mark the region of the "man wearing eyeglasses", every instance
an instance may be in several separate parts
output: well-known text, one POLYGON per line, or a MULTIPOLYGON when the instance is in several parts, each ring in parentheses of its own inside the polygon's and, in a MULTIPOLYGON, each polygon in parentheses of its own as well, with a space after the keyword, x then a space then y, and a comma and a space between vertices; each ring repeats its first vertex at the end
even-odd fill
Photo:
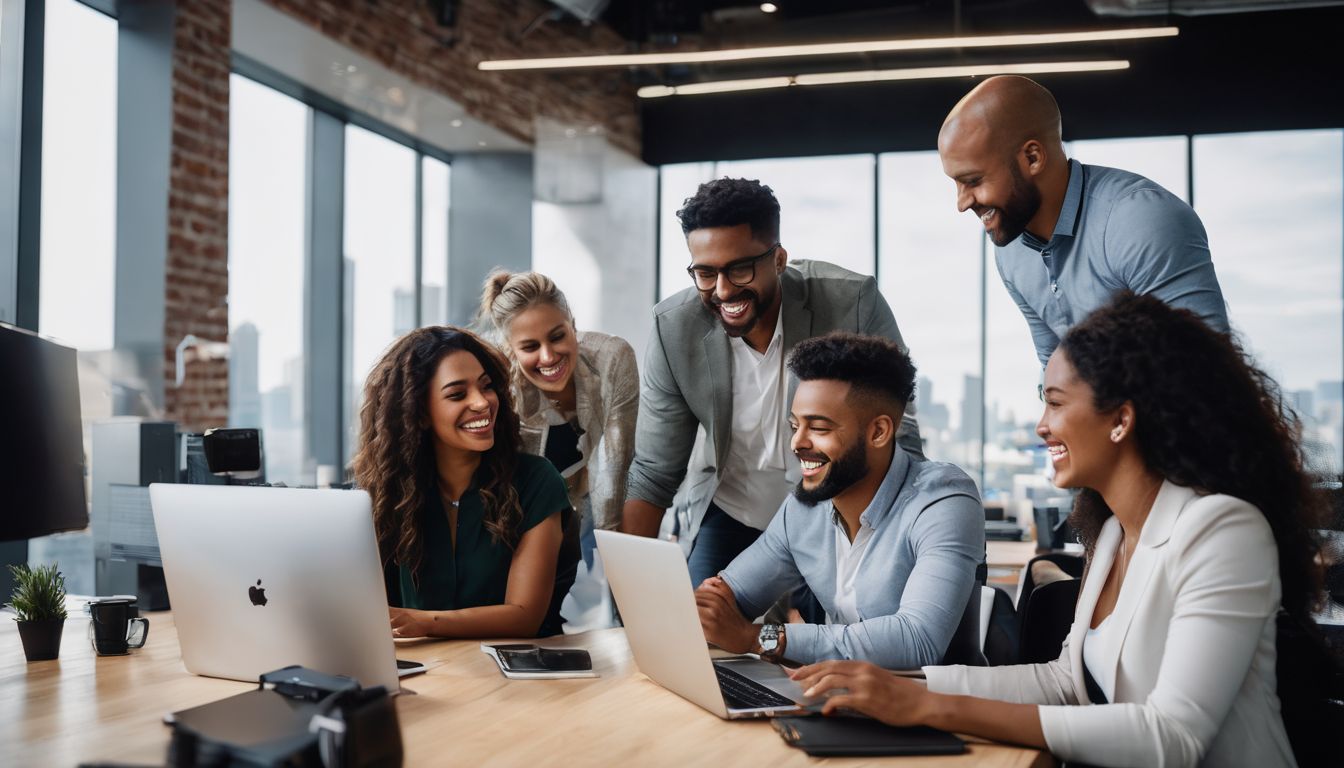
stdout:
MULTIPOLYGON (((689 287, 654 307, 654 326, 643 364, 639 417, 622 524, 624 532, 656 537, 667 508, 675 509, 677 537, 687 552, 692 581, 696 585, 719 572, 762 533, 801 474, 798 459, 790 452, 787 416, 797 381, 785 375, 784 359, 798 341, 838 330, 885 337, 905 348, 890 307, 878 291, 876 280, 821 261, 789 261, 780 239, 780 207, 771 190, 757 181, 725 178, 703 183, 678 214, 691 256, 689 287)), ((912 402, 897 432, 897 443, 915 458, 923 459, 912 402)))

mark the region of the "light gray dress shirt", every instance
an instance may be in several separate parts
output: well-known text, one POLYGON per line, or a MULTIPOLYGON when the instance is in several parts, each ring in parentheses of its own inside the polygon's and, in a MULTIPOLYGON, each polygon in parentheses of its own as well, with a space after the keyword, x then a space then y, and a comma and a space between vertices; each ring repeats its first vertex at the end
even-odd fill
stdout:
POLYGON ((888 668, 909 669, 943 658, 973 589, 976 568, 984 556, 984 514, 975 485, 963 471, 951 464, 913 460, 903 451, 897 450, 880 487, 859 521, 873 530, 853 581, 858 622, 840 624, 842 613, 836 605, 838 564, 833 530, 835 510, 830 500, 809 507, 790 494, 761 537, 731 563, 722 574, 746 617, 761 616, 778 598, 806 583, 826 612, 829 624, 789 624, 786 629, 786 657, 806 663, 827 659, 859 659, 888 668))
POLYGON ((1229 328, 1224 299, 1211 260, 1206 233, 1198 216, 1189 205, 1151 180, 1122 170, 1082 164, 1071 159, 1067 192, 1053 233, 1048 243, 1028 232, 996 251, 996 264, 1006 288, 1026 318, 1040 362, 1044 366, 1068 329, 1123 289, 1153 295, 1170 305, 1194 311, 1216 330, 1226 332, 1229 328))

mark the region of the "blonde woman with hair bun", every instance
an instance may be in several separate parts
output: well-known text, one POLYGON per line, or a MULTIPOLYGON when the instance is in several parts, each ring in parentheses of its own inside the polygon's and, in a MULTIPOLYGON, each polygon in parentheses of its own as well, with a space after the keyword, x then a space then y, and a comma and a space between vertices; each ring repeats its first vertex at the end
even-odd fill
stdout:
POLYGON ((639 375, 633 348, 622 338, 594 331, 578 332, 566 297, 549 277, 536 272, 512 273, 498 269, 485 280, 477 324, 490 329, 512 363, 512 383, 521 425, 523 450, 548 458, 564 478, 572 505, 582 513, 581 543, 583 563, 564 610, 572 628, 586 629, 612 625, 614 615, 600 564, 595 558, 594 528, 618 529, 625 497, 627 472, 634 453, 634 436, 639 404, 639 375))

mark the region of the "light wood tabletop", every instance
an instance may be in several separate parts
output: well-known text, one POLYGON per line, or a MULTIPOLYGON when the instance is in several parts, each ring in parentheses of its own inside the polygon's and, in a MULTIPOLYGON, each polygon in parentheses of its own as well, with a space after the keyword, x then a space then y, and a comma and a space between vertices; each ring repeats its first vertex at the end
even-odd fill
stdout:
POLYGON ((1021 569, 1034 557, 1038 554, 1036 541, 1026 541, 1016 542, 991 540, 986 542, 987 564, 990 568, 1021 569))
MULTIPOLYGON (((398 656, 427 662, 428 673, 402 680, 405 693, 396 699, 408 766, 445 765, 533 766, 699 765, 767 765, 772 766, 897 764, 910 767, 975 765, 1008 768, 1044 768, 1055 764, 1047 753, 995 744, 972 743, 968 753, 954 757, 813 759, 784 743, 766 721, 723 721, 654 683, 636 670, 623 630, 613 629, 539 641, 547 647, 581 647, 590 650, 599 679, 506 680, 476 641, 415 641, 398 645, 398 656)), ((250 690, 255 684, 199 677, 185 672, 180 659, 177 635, 170 612, 149 614, 151 629, 147 646, 126 656, 96 657, 86 638, 87 619, 73 611, 66 627, 59 660, 26 663, 11 614, 0 614, 0 759, 4 766, 72 766, 85 761, 162 765, 170 735, 162 715, 250 690)))

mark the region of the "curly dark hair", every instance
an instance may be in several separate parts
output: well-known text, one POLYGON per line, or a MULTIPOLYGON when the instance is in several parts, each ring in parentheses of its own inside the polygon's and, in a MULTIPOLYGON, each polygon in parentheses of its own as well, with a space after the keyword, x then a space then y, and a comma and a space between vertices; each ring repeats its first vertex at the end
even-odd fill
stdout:
POLYGON ((428 403, 430 385, 441 359, 456 351, 467 351, 480 362, 500 403, 495 418, 494 445, 484 453, 475 477, 484 508, 484 525, 494 540, 514 547, 522 514, 520 501, 512 483, 521 447, 518 419, 509 392, 509 366, 498 352, 468 330, 447 326, 417 328, 394 342, 368 376, 360 413, 359 449, 353 460, 356 483, 371 495, 376 533, 383 562, 409 567, 417 575, 424 556, 419 527, 426 495, 438 493, 437 472, 428 403))
POLYGON ((685 236, 701 228, 730 227, 748 224, 753 238, 764 243, 775 243, 779 241, 780 223, 780 206, 771 189, 756 180, 725 178, 701 183, 694 196, 684 199, 682 208, 676 212, 685 236))
MULTIPOLYGON (((1322 596, 1322 574, 1318 561, 1319 545, 1312 532, 1323 519, 1325 500, 1304 470, 1299 441, 1301 422, 1285 404, 1278 384, 1256 365, 1233 336, 1213 330, 1191 311, 1174 308, 1153 297, 1125 291, 1067 332, 1059 348, 1081 378, 1092 388, 1095 408, 1106 412, 1130 401, 1136 414, 1135 438, 1146 466, 1169 481, 1208 494, 1226 494, 1254 504, 1265 516, 1277 541, 1283 608, 1297 620, 1307 620, 1322 596)), ((1070 520, 1090 556, 1101 529, 1112 512, 1096 490, 1084 490, 1078 495, 1070 520)))
POLYGON ((788 368, 801 382, 822 379, 849 382, 851 395, 867 396, 903 409, 914 391, 916 368, 908 354, 894 342, 886 338, 845 332, 833 332, 799 342, 790 354, 787 363, 788 368))

